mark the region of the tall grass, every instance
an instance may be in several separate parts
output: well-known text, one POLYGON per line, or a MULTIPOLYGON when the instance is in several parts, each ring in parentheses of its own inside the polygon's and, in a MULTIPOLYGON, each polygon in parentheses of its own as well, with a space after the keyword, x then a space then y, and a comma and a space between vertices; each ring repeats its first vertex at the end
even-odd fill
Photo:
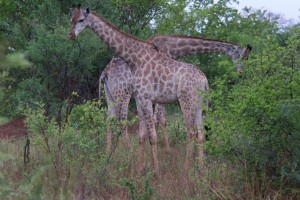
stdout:
MULTIPOLYGON (((144 173, 138 173, 136 166, 139 146, 137 134, 131 134, 130 138, 133 144, 133 152, 128 151, 122 137, 116 140, 118 133, 114 135, 117 145, 113 152, 106 153, 105 146, 106 123, 104 123, 106 119, 97 115, 107 115, 100 110, 91 115, 98 116, 98 120, 103 120, 101 124, 93 129, 83 126, 82 122, 91 120, 88 115, 82 113, 96 109, 91 103, 77 109, 81 116, 86 116, 81 122, 78 114, 73 116, 77 121, 75 127, 71 117, 69 122, 72 126, 66 125, 62 128, 58 128, 55 124, 37 113, 30 115, 32 120, 40 120, 35 122, 29 121, 32 130, 30 150, 30 163, 24 164, 23 159, 24 147, 26 139, 0 141, 0 199, 141 199, 254 199, 295 199, 299 196, 295 193, 284 190, 284 182, 274 186, 267 177, 257 176, 254 169, 249 169, 248 166, 207 155, 205 164, 202 168, 195 163, 188 176, 183 172, 183 164, 185 156, 185 133, 180 115, 171 115, 172 119, 168 126, 171 143, 171 152, 167 151, 163 142, 159 142, 158 153, 160 162, 161 176, 158 180, 152 176, 150 157, 151 149, 148 143, 146 149, 146 164, 144 173)), ((114 132, 118 132, 117 125, 114 132)))
MULTIPOLYGON (((129 155, 125 154, 125 144, 120 145, 112 157, 111 162, 96 166, 91 163, 80 162, 75 160, 59 169, 59 176, 57 176, 53 161, 45 155, 41 155, 36 147, 31 149, 31 163, 25 166, 22 159, 25 141, 21 139, 17 141, 1 141, 1 161, 0 198, 3 199, 296 199, 297 195, 284 191, 284 183, 278 187, 273 187, 267 179, 259 179, 254 172, 245 176, 243 166, 226 162, 221 160, 215 160, 208 156, 204 167, 195 166, 190 171, 189 176, 189 181, 185 182, 186 178, 182 170, 184 154, 184 146, 179 144, 173 145, 170 154, 165 150, 164 146, 160 146, 159 156, 162 176, 158 179, 153 178, 149 158, 144 174, 138 174, 135 167, 137 152, 129 155), (47 160, 46 164, 38 161, 42 159, 47 160)), ((130 138, 135 141, 134 148, 138 146, 134 135, 130 138)), ((146 151, 150 153, 150 148, 146 151)))

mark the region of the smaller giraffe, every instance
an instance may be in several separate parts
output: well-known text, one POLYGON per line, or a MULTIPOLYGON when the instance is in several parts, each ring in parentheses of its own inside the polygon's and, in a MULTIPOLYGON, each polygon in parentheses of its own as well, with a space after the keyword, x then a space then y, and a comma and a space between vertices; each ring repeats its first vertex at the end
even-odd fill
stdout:
MULTIPOLYGON (((127 120, 127 116, 128 112, 127 113, 128 106, 132 93, 132 89, 129 81, 127 81, 132 79, 132 74, 129 65, 124 65, 124 60, 119 57, 114 57, 101 74, 99 82, 99 99, 101 99, 101 84, 103 84, 107 102, 108 106, 108 109, 110 117, 117 117, 117 121, 120 122, 120 127, 127 146, 131 149, 131 145, 127 130, 127 126, 124 127, 123 122, 127 120), (122 67, 114 67, 114 65, 120 66, 122 67)), ((112 129, 113 128, 109 127, 107 137, 107 151, 111 150, 112 129)))
MULTIPOLYGON (((240 47, 240 45, 224 41, 204 38, 200 37, 182 36, 161 35, 157 35, 146 40, 154 45, 161 51, 173 59, 177 59, 184 56, 208 53, 216 53, 229 55, 237 67, 237 71, 241 70, 240 58, 247 59, 250 51, 251 51, 251 46, 249 45, 244 49, 240 47)), ((118 120, 127 120, 128 105, 131 95, 130 84, 132 76, 130 68, 124 60, 119 57, 114 57, 101 74, 99 83, 104 85, 105 93, 107 97, 108 109, 112 117, 117 117, 118 120)), ((165 145, 169 152, 170 149, 166 128, 166 122, 164 105, 159 104, 155 104, 154 117, 155 124, 159 124, 162 129, 165 145)), ((110 149, 112 132, 110 127, 107 136, 107 148, 110 149)), ((129 137, 125 126, 122 133, 128 146, 130 146, 129 141, 129 137)), ((101 87, 99 87, 99 92, 101 93, 101 87)))

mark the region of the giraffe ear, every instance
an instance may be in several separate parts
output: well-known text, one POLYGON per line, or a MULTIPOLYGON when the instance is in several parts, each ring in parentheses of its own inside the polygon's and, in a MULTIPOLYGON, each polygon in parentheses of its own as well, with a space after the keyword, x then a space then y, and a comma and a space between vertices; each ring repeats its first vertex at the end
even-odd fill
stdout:
POLYGON ((247 48, 250 52, 252 50, 252 46, 248 44, 247 47, 247 48))
POLYGON ((87 17, 90 13, 90 9, 88 8, 86 8, 86 10, 84 12, 85 17, 87 17))
POLYGON ((245 49, 243 51, 242 55, 243 59, 247 60, 251 50, 252 50, 252 46, 248 45, 247 45, 245 49))

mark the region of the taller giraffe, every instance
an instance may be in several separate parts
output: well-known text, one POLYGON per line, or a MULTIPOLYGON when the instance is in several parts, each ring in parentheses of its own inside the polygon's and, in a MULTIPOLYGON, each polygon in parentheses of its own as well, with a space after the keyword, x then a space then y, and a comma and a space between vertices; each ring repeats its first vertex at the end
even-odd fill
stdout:
POLYGON ((208 90, 208 82, 206 76, 198 69, 194 66, 186 63, 175 61, 159 51, 151 44, 137 39, 122 32, 94 13, 91 13, 89 9, 82 9, 78 6, 73 8, 71 20, 72 27, 69 36, 70 39, 75 39, 80 32, 88 27, 92 29, 108 46, 120 55, 131 68, 133 72, 133 77, 131 82, 132 88, 132 93, 136 101, 139 116, 142 122, 143 131, 140 132, 139 139, 140 144, 139 165, 140 171, 144 166, 144 159, 145 143, 148 136, 152 151, 152 161, 155 173, 159 176, 159 168, 157 156, 157 137, 153 117, 153 104, 158 103, 171 103, 175 101, 179 101, 184 117, 185 125, 187 129, 187 135, 188 141, 184 166, 186 172, 190 165, 190 161, 192 157, 195 138, 199 142, 198 151, 200 164, 202 164, 203 158, 203 148, 204 136, 201 129, 202 125, 202 110, 201 105, 203 100, 203 96, 198 94, 208 90))
MULTIPOLYGON (((207 53, 213 53, 226 54, 230 56, 237 68, 237 72, 241 70, 240 58, 247 59, 252 48, 248 45, 244 49, 240 47, 240 45, 224 41, 209 39, 201 37, 179 36, 161 35, 157 35, 148 39, 147 41, 155 45, 161 51, 173 59, 177 59, 184 56, 207 53)), ((130 68, 122 58, 117 57, 112 59, 100 76, 99 86, 103 83, 107 99, 109 112, 112 117, 116 117, 120 120, 127 120, 128 106, 131 95, 130 84, 132 76, 130 68)), ((161 105, 156 103, 154 116, 157 123, 159 123, 162 128, 164 138, 167 149, 170 149, 166 129, 165 108, 161 105)), ((110 127, 107 136, 107 147, 110 148, 111 144, 111 140, 112 132, 110 127)), ((129 139, 126 126, 122 133, 128 145, 129 139)), ((99 87, 100 95, 101 93, 101 87, 99 87)))

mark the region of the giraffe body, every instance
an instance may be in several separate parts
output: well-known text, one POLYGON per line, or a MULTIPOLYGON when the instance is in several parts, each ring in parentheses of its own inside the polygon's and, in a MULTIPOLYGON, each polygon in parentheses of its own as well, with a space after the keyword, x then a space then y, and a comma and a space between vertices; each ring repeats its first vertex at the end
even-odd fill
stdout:
MULTIPOLYGON (((165 53, 169 58, 176 59, 188 55, 210 53, 226 54, 230 56, 234 63, 238 66, 238 62, 240 58, 247 59, 249 53, 252 47, 247 46, 247 48, 243 49, 239 45, 224 41, 208 39, 200 37, 180 36, 158 35, 148 39, 147 42, 149 42, 156 46, 160 51, 165 53)), ((100 81, 100 84, 104 83, 105 87, 112 93, 111 98, 107 98, 109 110, 110 108, 115 107, 114 109, 120 111, 121 113, 117 112, 118 119, 125 120, 127 119, 128 107, 128 103, 130 99, 132 91, 129 89, 132 77, 131 69, 122 58, 113 58, 103 72, 100 79, 104 81, 104 77, 111 82, 100 81), (124 88, 124 86, 128 86, 128 88, 124 88)), ((166 131, 166 122, 164 105, 156 104, 154 114, 154 121, 161 126, 166 146, 169 151, 170 148, 166 131)), ((126 140, 128 141, 128 135, 127 130, 125 127, 123 133, 126 140)), ((111 131, 108 132, 108 143, 110 145, 111 131)))

